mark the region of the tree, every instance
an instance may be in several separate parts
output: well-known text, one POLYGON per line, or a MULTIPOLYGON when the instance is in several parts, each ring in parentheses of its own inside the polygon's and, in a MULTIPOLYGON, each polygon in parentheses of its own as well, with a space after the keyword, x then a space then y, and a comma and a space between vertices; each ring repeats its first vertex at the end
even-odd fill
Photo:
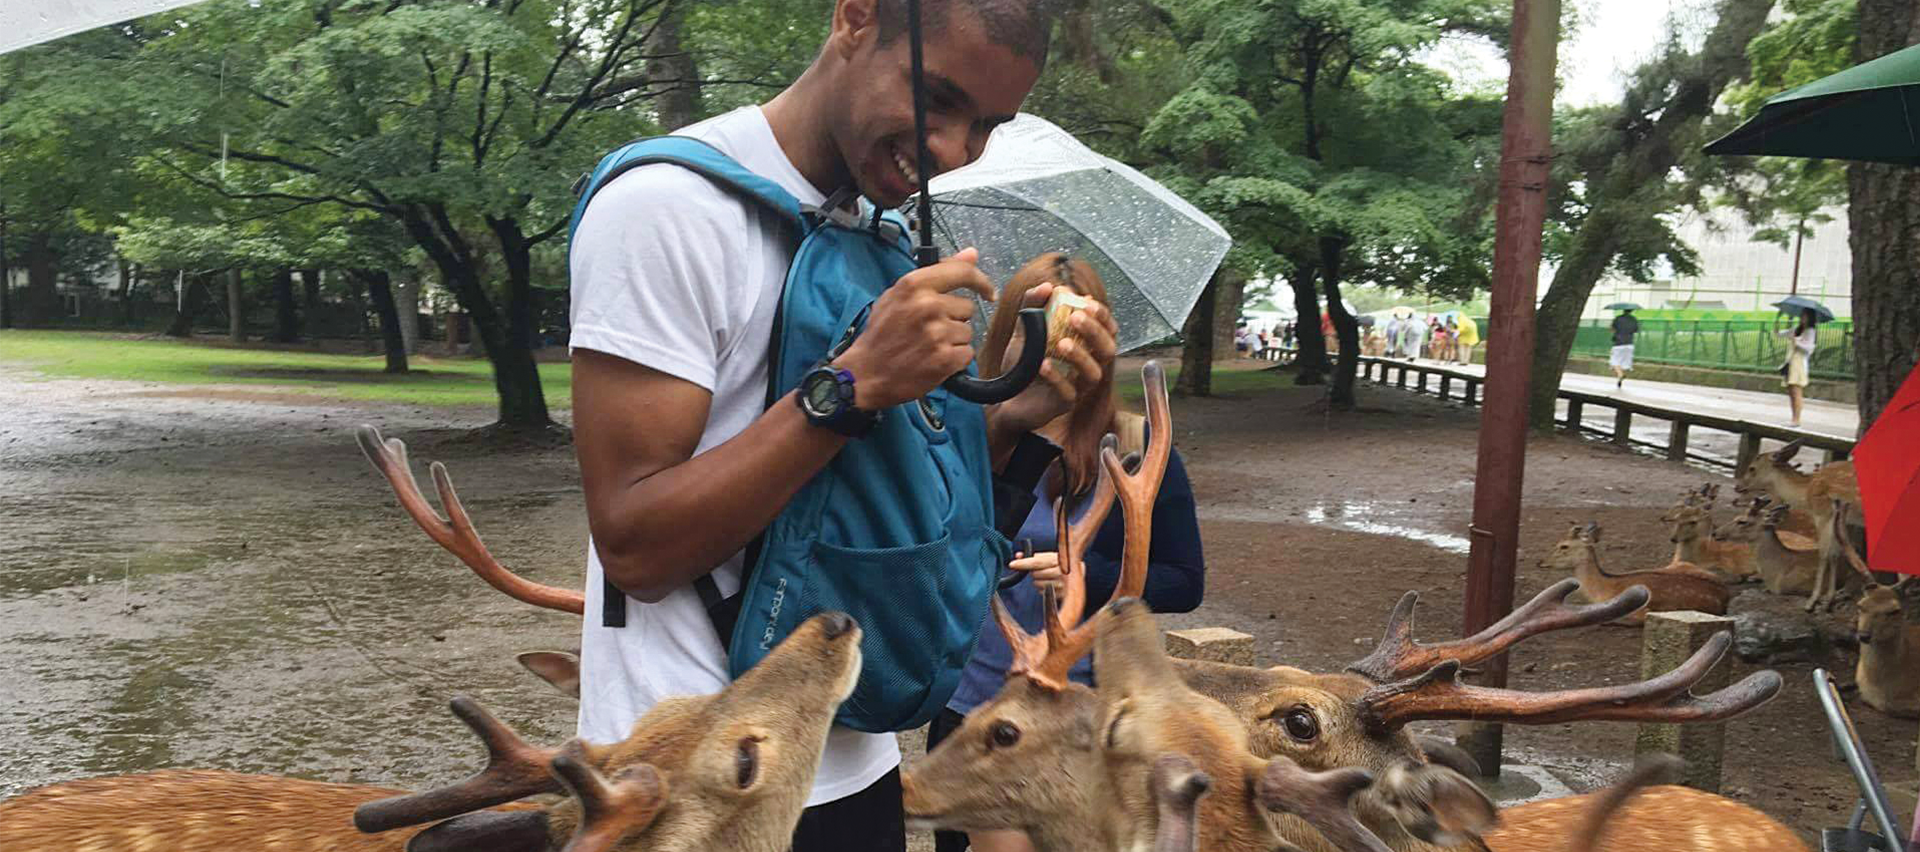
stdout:
POLYGON ((1563 156, 1549 210, 1560 226, 1548 235, 1546 251, 1559 264, 1537 314, 1537 338, 1531 379, 1529 420, 1536 429, 1552 429, 1558 390, 1582 312, 1595 285, 1611 267, 1644 281, 1661 258, 1683 271, 1694 271, 1695 255, 1680 242, 1663 216, 1676 208, 1700 200, 1698 181, 1672 181, 1672 172, 1704 143, 1703 123, 1726 87, 1747 73, 1746 47, 1763 28, 1775 0, 1720 0, 1717 19, 1697 52, 1687 52, 1674 36, 1665 54, 1635 71, 1622 104, 1579 112, 1562 122, 1563 156))
MULTIPOLYGON (((1862 431, 1873 423, 1920 359, 1920 269, 1912 260, 1920 254, 1920 168, 1854 162, 1847 169, 1850 235, 1852 254, 1856 365, 1862 431)), ((1920 43, 1920 8, 1908 0, 1858 0, 1858 42, 1854 59, 1862 62, 1920 43)))

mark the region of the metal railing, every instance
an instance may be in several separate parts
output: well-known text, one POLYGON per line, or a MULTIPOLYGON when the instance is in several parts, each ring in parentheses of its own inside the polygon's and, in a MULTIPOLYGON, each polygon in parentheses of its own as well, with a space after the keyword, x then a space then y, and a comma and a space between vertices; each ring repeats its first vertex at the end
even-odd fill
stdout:
MULTIPOLYGON (((1635 340, 1634 360, 1641 362, 1763 373, 1776 371, 1785 360, 1790 341, 1776 335, 1776 324, 1759 320, 1678 320, 1642 319, 1635 340)), ((1855 378, 1851 321, 1842 320, 1820 325, 1817 330, 1817 344, 1809 372, 1816 378, 1851 381, 1855 378)), ((1572 353, 1577 356, 1607 358, 1612 345, 1611 320, 1583 320, 1576 332, 1572 353)))
MULTIPOLYGON (((1725 467, 1725 459, 1689 454, 1692 431, 1697 428, 1728 432, 1739 437, 1738 451, 1733 466, 1738 471, 1759 454, 1762 439, 1802 442, 1807 447, 1824 450, 1827 461, 1849 457, 1856 441, 1822 433, 1651 405, 1601 394, 1561 388, 1557 396, 1568 404, 1565 418, 1556 416, 1556 424, 1571 432, 1603 435, 1625 448, 1636 443, 1656 448, 1672 461, 1694 460, 1725 467), (1665 442, 1636 441, 1630 436, 1635 416, 1649 417, 1670 423, 1665 442), (1612 429, 1597 428, 1584 422, 1587 407, 1613 409, 1612 429)), ((1365 356, 1360 359, 1360 376, 1380 385, 1392 379, 1394 386, 1425 394, 1433 383, 1433 392, 1443 399, 1457 399, 1471 406, 1480 404, 1480 388, 1485 382, 1484 376, 1450 367, 1416 364, 1400 360, 1365 356), (1456 398, 1453 388, 1457 383, 1462 390, 1456 398)))

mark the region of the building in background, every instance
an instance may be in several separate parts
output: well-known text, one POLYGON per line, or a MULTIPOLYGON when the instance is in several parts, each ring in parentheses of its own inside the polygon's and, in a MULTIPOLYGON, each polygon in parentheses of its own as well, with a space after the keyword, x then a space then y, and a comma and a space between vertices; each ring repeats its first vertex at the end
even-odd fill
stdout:
MULTIPOLYGON (((1753 229, 1733 210, 1723 210, 1711 216, 1692 215, 1677 229, 1682 239, 1699 254, 1701 274, 1691 277, 1669 277, 1642 284, 1616 274, 1603 279, 1594 289, 1582 317, 1595 320, 1612 316, 1602 307, 1617 302, 1634 302, 1649 310, 1686 308, 1739 311, 1770 311, 1772 304, 1793 292, 1794 249, 1752 240, 1753 229)), ((1802 241, 1797 293, 1822 301, 1840 318, 1851 317, 1851 259, 1845 208, 1835 207, 1824 211, 1833 221, 1812 226, 1812 234, 1802 241)))

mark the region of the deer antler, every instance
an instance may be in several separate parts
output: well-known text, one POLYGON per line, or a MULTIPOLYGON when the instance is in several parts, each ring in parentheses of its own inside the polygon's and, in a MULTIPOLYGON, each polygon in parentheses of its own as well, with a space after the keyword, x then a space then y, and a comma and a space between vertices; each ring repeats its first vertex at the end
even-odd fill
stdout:
POLYGON ((1419 593, 1408 591, 1393 610, 1380 643, 1369 655, 1346 669, 1380 683, 1406 678, 1428 670, 1450 658, 1468 666, 1494 656, 1522 640, 1541 633, 1604 623, 1636 611, 1646 604, 1650 595, 1644 586, 1631 587, 1608 601, 1580 606, 1567 605, 1564 600, 1581 584, 1571 577, 1554 584, 1504 618, 1469 638, 1423 646, 1412 639, 1413 616, 1419 593))
POLYGON ((485 547, 455 492, 444 465, 436 461, 430 467, 435 484, 450 519, 442 518, 426 501, 410 468, 405 444, 397 439, 383 439, 376 426, 362 425, 356 434, 364 454, 390 483, 402 507, 432 540, 458 557, 489 585, 513 598, 539 607, 577 614, 584 613, 584 596, 579 592, 532 582, 517 575, 499 563, 485 547))
POLYGON ((1042 589, 1043 633, 1030 635, 1006 612, 997 595, 991 600, 995 620, 1014 652, 1009 674, 1024 674, 1040 686, 1057 690, 1065 687, 1071 667, 1090 651, 1105 610, 1080 623, 1085 605, 1085 570, 1081 561, 1117 497, 1122 505, 1126 528, 1121 575, 1111 599, 1138 597, 1144 590, 1150 553, 1152 510, 1170 457, 1172 430, 1164 372, 1156 361, 1150 361, 1141 369, 1148 413, 1148 447, 1135 472, 1129 474, 1116 453, 1117 441, 1110 435, 1102 441, 1099 477, 1092 495, 1078 522, 1068 522, 1064 499, 1055 503, 1062 590, 1042 589))
POLYGON ((1350 803, 1351 797, 1373 784, 1373 776, 1366 770, 1350 767, 1321 772, 1309 772, 1286 757, 1276 757, 1268 761, 1256 784, 1256 791, 1261 805, 1271 811, 1293 815, 1308 823, 1336 848, 1345 852, 1389 852, 1388 847, 1353 815, 1350 803))
MULTIPOLYGON (((1040 634, 1030 634, 1009 614, 997 593, 990 599, 995 621, 1013 652, 1009 674, 1023 674, 1054 691, 1065 687, 1070 669, 1089 649, 1092 636, 1076 637, 1073 629, 1084 610, 1086 596, 1083 557, 1109 513, 1116 493, 1109 472, 1103 467, 1098 470, 1096 485, 1076 521, 1071 520, 1067 495, 1056 498, 1055 507, 1061 590, 1048 586, 1041 587, 1043 629, 1040 634)), ((1116 444, 1111 433, 1102 440, 1103 452, 1116 444)))
POLYGON ((1465 685, 1457 680, 1461 663, 1450 659, 1415 677, 1370 688, 1358 701, 1359 715, 1375 731, 1391 730, 1415 720, 1465 719, 1522 724, 1548 724, 1570 721, 1690 722, 1719 720, 1744 713, 1771 699, 1781 689, 1781 676, 1770 670, 1756 672, 1736 684, 1703 697, 1693 697, 1688 688, 1704 676, 1732 645, 1731 633, 1718 633, 1680 667, 1650 680, 1624 685, 1540 693, 1465 685))
POLYGON ((551 770, 581 804, 582 819, 562 852, 607 852, 623 840, 649 827, 666 803, 668 785, 666 780, 652 765, 640 763, 621 769, 610 782, 592 767, 581 742, 576 740, 568 743, 551 761, 551 770))
POLYGON ((451 709, 482 741, 490 754, 485 769, 464 781, 424 792, 380 800, 359 806, 354 813, 354 824, 363 833, 374 833, 444 819, 517 800, 533 794, 558 791, 559 786, 549 771, 549 763, 557 754, 556 750, 532 747, 470 697, 462 696, 452 699, 451 709))

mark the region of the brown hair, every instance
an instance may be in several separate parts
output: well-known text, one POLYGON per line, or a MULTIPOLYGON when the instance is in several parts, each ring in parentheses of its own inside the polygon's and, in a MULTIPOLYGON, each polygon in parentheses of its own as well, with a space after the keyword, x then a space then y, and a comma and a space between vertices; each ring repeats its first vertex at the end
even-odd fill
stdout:
MULTIPOLYGON (((1086 261, 1059 252, 1040 255, 1013 275, 1002 289, 978 360, 981 376, 990 378, 1001 374, 1019 311, 1028 291, 1048 281, 1112 308, 1103 281, 1086 261)), ((1080 399, 1070 413, 1062 450, 1068 473, 1067 493, 1078 495, 1089 491, 1096 480, 1101 439, 1109 430, 1121 435, 1121 454, 1143 445, 1121 421, 1110 369, 1092 393, 1080 399)))

